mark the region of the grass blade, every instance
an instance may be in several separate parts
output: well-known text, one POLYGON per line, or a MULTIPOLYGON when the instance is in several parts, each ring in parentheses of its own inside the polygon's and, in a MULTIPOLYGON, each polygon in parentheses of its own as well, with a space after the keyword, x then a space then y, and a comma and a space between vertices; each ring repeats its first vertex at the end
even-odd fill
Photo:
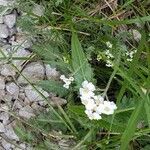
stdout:
POLYGON ((139 102, 136 108, 133 112, 128 122, 127 128, 126 129, 123 134, 121 138, 121 145, 120 150, 126 150, 128 149, 128 145, 134 135, 136 128, 136 127, 138 120, 140 114, 142 110, 144 105, 144 101, 143 100, 139 101, 139 102))
POLYGON ((77 36, 74 32, 72 35, 72 41, 71 45, 72 49, 72 65, 74 72, 74 76, 78 86, 82 85, 80 84, 85 80, 89 80, 89 82, 92 78, 92 74, 93 76, 92 70, 87 60, 82 48, 77 36))

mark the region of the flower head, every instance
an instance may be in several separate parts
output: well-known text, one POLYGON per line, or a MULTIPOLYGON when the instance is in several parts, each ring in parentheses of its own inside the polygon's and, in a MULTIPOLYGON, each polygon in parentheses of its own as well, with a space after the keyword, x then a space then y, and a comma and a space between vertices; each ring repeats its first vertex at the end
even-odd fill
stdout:
POLYGON ((98 111, 99 111, 104 114, 108 115, 113 114, 115 109, 117 109, 117 107, 115 103, 114 102, 104 101, 104 103, 99 105, 98 107, 98 111))
POLYGON ((62 79, 65 84, 64 83, 63 87, 69 89, 69 85, 70 85, 73 80, 74 82, 74 78, 73 77, 67 78, 66 79, 65 75, 61 75, 60 77, 61 81, 62 79))

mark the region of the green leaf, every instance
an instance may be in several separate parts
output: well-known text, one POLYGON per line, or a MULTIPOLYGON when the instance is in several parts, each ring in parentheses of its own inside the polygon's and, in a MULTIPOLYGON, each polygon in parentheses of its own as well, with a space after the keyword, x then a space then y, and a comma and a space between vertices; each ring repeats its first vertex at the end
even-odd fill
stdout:
POLYGON ((67 89, 64 88, 60 82, 52 80, 44 80, 39 82, 36 84, 44 89, 44 90, 52 92, 60 96, 60 97, 64 96, 68 93, 67 89))
POLYGON ((71 43, 72 51, 72 68, 73 66, 75 80, 78 86, 82 85, 81 84, 84 80, 88 80, 88 81, 92 80, 92 76, 93 76, 92 70, 89 64, 85 55, 81 46, 81 44, 78 39, 77 35, 74 33, 72 33, 72 39, 71 43))
POLYGON ((147 117, 149 128, 150 126, 150 99, 148 95, 147 94, 146 100, 144 105, 147 117))
POLYGON ((57 46, 54 46, 53 44, 41 43, 43 44, 38 44, 33 46, 33 51, 38 54, 38 55, 46 60, 62 60, 61 55, 60 57, 60 53, 57 46))
POLYGON ((126 128, 121 138, 121 145, 120 150, 126 150, 128 149, 128 145, 134 135, 138 121, 139 117, 144 105, 144 101, 142 100, 140 100, 136 108, 131 115, 131 116, 129 120, 126 128))

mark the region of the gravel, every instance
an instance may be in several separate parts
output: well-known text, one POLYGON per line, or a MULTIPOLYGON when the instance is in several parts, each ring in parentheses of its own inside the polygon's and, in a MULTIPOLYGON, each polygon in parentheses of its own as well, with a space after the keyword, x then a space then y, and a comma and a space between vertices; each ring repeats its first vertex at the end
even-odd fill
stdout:
MULTIPOLYGON (((10 58, 12 57, 17 57, 22 58, 26 57, 26 59, 19 59, 15 60, 11 58, 10 61, 6 60, 0 60, 0 133, 1 137, 6 137, 4 138, 0 138, 0 150, 30 150, 31 148, 26 144, 21 141, 14 131, 14 127, 16 126, 16 121, 9 112, 15 112, 15 114, 22 119, 29 119, 36 116, 42 111, 47 111, 47 103, 41 95, 40 92, 54 107, 58 105, 64 105, 68 102, 66 100, 55 96, 51 93, 49 93, 41 88, 36 86, 36 91, 29 83, 35 83, 41 80, 50 79, 57 80, 60 75, 58 71, 54 68, 48 64, 44 64, 44 63, 38 60, 33 62, 28 60, 33 54, 32 49, 33 42, 37 41, 33 38, 24 35, 20 28, 16 27, 17 15, 18 17, 17 11, 11 11, 9 7, 9 11, 2 15, 0 15, 0 48, 5 56, 10 58), (14 143, 21 147, 21 149, 16 147, 13 143, 14 143), (17 72, 20 70, 21 74, 17 72)), ((41 6, 36 4, 33 10, 33 13, 38 16, 42 16, 44 13, 44 8, 41 6)), ((0 0, 0 6, 6 6, 12 6, 14 2, 13 0, 0 0)), ((0 58, 2 55, 0 52, 0 58)))

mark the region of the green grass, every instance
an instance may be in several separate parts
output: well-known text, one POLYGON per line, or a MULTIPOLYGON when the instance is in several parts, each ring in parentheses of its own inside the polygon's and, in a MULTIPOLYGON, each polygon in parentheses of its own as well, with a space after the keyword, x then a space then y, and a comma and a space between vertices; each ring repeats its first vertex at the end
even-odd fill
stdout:
MULTIPOLYGON (((120 0, 116 9, 111 5, 106 4, 107 1, 89 0, 42 0, 38 1, 34 0, 18 0, 17 9, 28 13, 18 20, 18 24, 29 36, 37 39, 37 42, 32 46, 33 52, 37 55, 33 59, 41 60, 59 69, 59 71, 67 76, 74 76, 75 82, 69 90, 64 89, 61 83, 54 81, 42 81, 36 84, 40 86, 45 90, 54 92, 61 97, 65 98, 68 102, 66 106, 62 108, 61 105, 54 109, 49 103, 49 112, 43 112, 38 116, 32 119, 27 122, 18 117, 14 112, 9 112, 18 122, 18 126, 15 131, 22 140, 30 144, 37 150, 62 149, 58 146, 58 142, 61 138, 67 141, 70 149, 77 150, 100 150, 98 149, 107 150, 115 149, 124 150, 148 150, 150 143, 149 137, 150 135, 150 45, 148 41, 150 39, 149 35, 150 31, 150 16, 149 1, 120 0), (84 112, 84 108, 78 97, 80 84, 86 79, 93 82, 97 87, 97 93, 103 93, 106 98, 116 103, 118 108, 114 114, 109 116, 103 116, 103 119, 98 121, 92 121, 88 119, 84 112), (106 62, 105 52, 107 48, 105 42, 110 41, 113 45, 111 51, 114 56, 114 65, 111 69, 105 66, 106 62), (32 8, 35 2, 45 6, 45 14, 41 17, 35 16, 32 12, 32 8), (142 37, 139 42, 135 41, 132 34, 129 34, 129 29, 138 29, 142 37), (125 55, 125 51, 137 50, 132 62, 128 62, 125 55), (124 13, 124 16, 115 17, 120 13, 124 13), (100 56, 100 60, 97 60, 97 56, 100 56), (136 25, 140 23, 140 28, 136 25), (127 15, 130 11, 131 15, 127 15), (43 30, 46 26, 47 30, 43 30), (143 125, 139 128, 139 124, 143 125), (145 94, 142 89, 145 89, 145 94)), ((1 59, 27 59, 25 58, 6 58, 3 53, 1 59)), ((28 81, 34 88, 37 92, 36 86, 32 84, 32 81, 28 81)), ((48 100, 40 93, 46 102, 48 100)), ((13 66, 16 70, 18 68, 13 66)))

